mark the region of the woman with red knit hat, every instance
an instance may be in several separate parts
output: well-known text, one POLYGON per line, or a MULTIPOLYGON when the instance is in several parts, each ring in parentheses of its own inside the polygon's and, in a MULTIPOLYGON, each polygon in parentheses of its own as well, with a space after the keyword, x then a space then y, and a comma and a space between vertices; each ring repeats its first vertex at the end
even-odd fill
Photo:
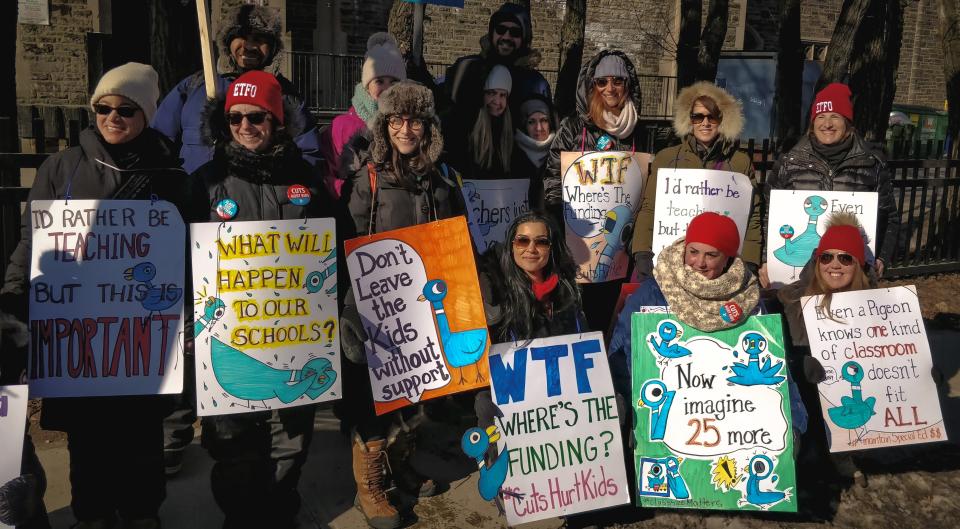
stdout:
MULTIPOLYGON (((893 196, 892 177, 882 152, 866 142, 853 125, 853 108, 850 89, 842 83, 831 83, 817 93, 810 112, 811 118, 807 135, 801 138, 795 146, 778 160, 777 165, 768 177, 764 188, 767 205, 771 189, 866 192, 878 192, 878 200, 876 259, 871 264, 878 276, 882 275, 884 264, 890 262, 896 247, 900 221, 900 214, 893 196)), ((765 288, 768 284, 765 265, 760 272, 761 282, 765 288)))

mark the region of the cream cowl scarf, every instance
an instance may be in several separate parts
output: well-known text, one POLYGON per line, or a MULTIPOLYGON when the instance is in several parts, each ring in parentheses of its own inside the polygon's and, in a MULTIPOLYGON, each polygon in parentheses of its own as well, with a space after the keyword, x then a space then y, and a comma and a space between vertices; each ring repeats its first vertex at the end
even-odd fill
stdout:
POLYGON ((744 322, 757 306, 759 298, 759 287, 757 278, 746 268, 742 260, 737 257, 726 272, 714 279, 708 279, 684 263, 685 238, 681 238, 660 252, 653 274, 669 306, 671 313, 675 314, 682 322, 702 331, 709 332, 734 327, 744 322))
POLYGON ((632 101, 628 99, 625 104, 618 117, 607 111, 603 112, 605 124, 602 128, 609 133, 620 139, 623 139, 631 135, 638 121, 638 117, 635 106, 632 101))
POLYGON ((538 141, 528 136, 518 128, 515 132, 515 141, 517 145, 527 156, 534 165, 539 168, 543 166, 544 161, 549 152, 550 147, 556 135, 556 132, 550 134, 548 138, 542 141, 538 141))

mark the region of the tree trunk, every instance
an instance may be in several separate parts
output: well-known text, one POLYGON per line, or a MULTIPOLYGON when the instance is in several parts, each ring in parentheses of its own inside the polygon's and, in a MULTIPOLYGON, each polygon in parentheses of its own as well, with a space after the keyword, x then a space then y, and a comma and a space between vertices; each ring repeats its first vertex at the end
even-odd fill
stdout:
POLYGON ((785 152, 793 146, 803 131, 801 120, 802 77, 804 62, 803 52, 800 42, 800 0, 779 0, 778 11, 778 21, 779 29, 775 103, 776 127, 776 136, 780 141, 781 152, 785 152))
POLYGON ((850 64, 850 85, 853 95, 855 126, 868 141, 883 143, 896 90, 896 77, 902 44, 903 24, 903 11, 907 0, 874 0, 870 5, 865 19, 866 23, 855 40, 856 44, 850 64))
POLYGON ((555 106, 559 116, 564 117, 573 114, 576 110, 576 96, 578 88, 578 78, 583 59, 586 12, 586 0, 566 0, 566 11, 561 29, 560 48, 561 62, 556 85, 555 106))
POLYGON ((952 142, 952 151, 954 159, 960 155, 960 142, 958 136, 960 132, 960 0, 940 0, 939 7, 941 30, 942 48, 944 60, 944 78, 946 82, 946 91, 948 106, 948 136, 952 142))
POLYGON ((698 57, 700 45, 700 39, 702 4, 702 0, 681 0, 680 26, 678 34, 676 59, 677 63, 677 91, 695 82, 698 68, 698 57))
POLYGON ((150 32, 150 62, 158 74, 160 91, 162 96, 168 92, 184 77, 202 68, 200 53, 199 32, 195 4, 191 2, 185 5, 179 0, 153 0, 149 2, 150 32))
POLYGON ((710 0, 707 22, 700 37, 697 59, 696 80, 714 82, 716 78, 718 63, 728 27, 729 7, 729 0, 710 0))
MULTIPOLYGON (((0 117, 9 118, 0 122, 0 126, 5 127, 4 130, 0 130, 0 140, 9 142, 0 146, 0 152, 18 152, 17 139, 16 73, 15 54, 17 37, 18 2, 8 1, 1 4, 0 11, 0 19, 8 21, 1 24, 6 29, 1 32, 7 44, 0 46, 8 51, 0 57, 0 96, 0 117)), ((0 182, 3 186, 8 182, 0 182)))
POLYGON ((407 55, 412 48, 413 28, 413 11, 412 4, 401 0, 395 0, 391 9, 388 21, 388 31, 395 36, 398 42, 398 46, 402 54, 407 55))
POLYGON ((872 0, 844 0, 839 17, 829 44, 827 55, 821 76, 815 89, 818 91, 828 84, 834 82, 846 82, 849 71, 849 64, 855 52, 855 40, 858 30, 872 0))

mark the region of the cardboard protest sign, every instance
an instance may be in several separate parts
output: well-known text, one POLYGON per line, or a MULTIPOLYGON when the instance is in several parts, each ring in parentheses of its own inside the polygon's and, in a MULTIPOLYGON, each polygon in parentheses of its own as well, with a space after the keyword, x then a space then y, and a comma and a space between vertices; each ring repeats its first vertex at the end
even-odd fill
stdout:
POLYGON ((705 334, 676 320, 672 314, 634 314, 632 322, 632 401, 637 416, 636 435, 637 503, 641 506, 729 510, 766 510, 795 512, 797 508, 790 401, 780 315, 753 316, 737 328, 705 334))
POLYGON ((646 184, 650 159, 650 154, 616 151, 594 151, 590 152, 562 152, 560 161, 563 186, 564 220, 566 227, 566 240, 578 269, 577 280, 582 283, 602 282, 625 278, 629 258, 626 249, 632 235, 635 216, 646 184))
POLYGON ((489 360, 493 403, 503 413, 489 429, 473 428, 464 433, 462 449, 480 465, 479 489, 482 497, 491 500, 502 490, 508 524, 513 525, 628 503, 630 499, 622 448, 616 399, 601 332, 537 339, 529 342, 496 344, 491 349, 489 360), (488 446, 494 440, 497 446, 497 457, 488 463, 483 462, 488 446))
POLYGON ((31 202, 32 240, 30 302, 30 348, 28 376, 32 397, 63 397, 131 395, 180 393, 183 382, 182 370, 185 227, 176 207, 165 201, 55 200, 31 202))
POLYGON ((529 210, 528 193, 530 183, 529 179, 503 179, 477 180, 463 179, 462 190, 467 211, 468 226, 477 251, 482 253, 495 243, 504 241, 507 230, 514 219, 529 210))
POLYGON ((311 219, 200 223, 191 225, 194 302, 194 325, 198 416, 249 412, 306 405, 341 398, 341 387, 337 301, 337 250, 334 219, 311 219))
POLYGON ((364 344, 376 411, 381 414, 424 400, 487 386, 485 358, 489 347, 488 333, 467 224, 464 216, 351 239, 344 243, 352 289, 367 340, 364 344))
MULTIPOLYGON (((0 486, 15 478, 20 476, 23 445, 26 423, 26 415, 28 399, 28 385, 12 385, 10 386, 0 386, 0 444, 3 448, 0 458, 0 486)), ((0 528, 6 528, 11 527, 0 522, 0 528)))
POLYGON ((844 212, 854 214, 862 226, 864 238, 868 245, 868 262, 872 262, 875 249, 875 238, 877 223, 878 193, 872 192, 800 191, 786 190, 772 190, 770 196, 766 249, 767 269, 772 288, 778 288, 797 280, 800 271, 809 260, 824 233, 831 214, 844 212))
POLYGON ((736 224, 740 235, 741 247, 745 236, 751 208, 753 188, 750 179, 745 175, 729 171, 698 169, 684 169, 662 168, 657 171, 652 248, 655 255, 684 235, 691 219, 706 211, 719 213, 730 217, 736 224))
POLYGON ((936 386, 931 374, 932 359, 915 286, 902 286, 890 288, 833 293, 828 307, 821 307, 822 296, 802 297, 803 315, 812 356, 824 366, 827 378, 818 386, 824 421, 828 428, 830 451, 837 452, 947 440, 936 386))

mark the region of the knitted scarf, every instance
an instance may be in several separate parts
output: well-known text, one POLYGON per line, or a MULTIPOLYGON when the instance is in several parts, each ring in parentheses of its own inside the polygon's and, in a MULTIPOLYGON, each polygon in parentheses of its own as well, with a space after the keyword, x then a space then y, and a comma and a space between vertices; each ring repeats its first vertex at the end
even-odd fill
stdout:
POLYGON ((522 131, 518 129, 515 133, 515 141, 517 145, 537 168, 542 167, 545 159, 549 152, 550 146, 556 135, 556 132, 550 134, 548 138, 542 141, 538 141, 528 136, 522 131))
POLYGON ((814 151, 827 162, 830 166, 835 168, 846 157, 853 145, 854 135, 851 131, 843 140, 830 145, 821 144, 815 137, 811 138, 810 143, 814 151))
POLYGON ((632 133, 638 121, 636 109, 632 101, 627 100, 618 117, 607 111, 603 112, 605 124, 602 128, 609 133, 620 139, 628 138, 632 133))
POLYGON ((754 311, 759 299, 759 287, 757 279, 745 266, 741 258, 736 258, 728 270, 716 279, 707 279, 692 268, 684 264, 685 239, 681 238, 660 252, 654 271, 654 276, 672 312, 683 322, 704 332, 709 332, 734 327, 744 321, 754 311))
POLYGON ((378 102, 371 97, 362 83, 357 83, 351 102, 358 116, 367 124, 368 128, 372 125, 378 111, 378 102))

